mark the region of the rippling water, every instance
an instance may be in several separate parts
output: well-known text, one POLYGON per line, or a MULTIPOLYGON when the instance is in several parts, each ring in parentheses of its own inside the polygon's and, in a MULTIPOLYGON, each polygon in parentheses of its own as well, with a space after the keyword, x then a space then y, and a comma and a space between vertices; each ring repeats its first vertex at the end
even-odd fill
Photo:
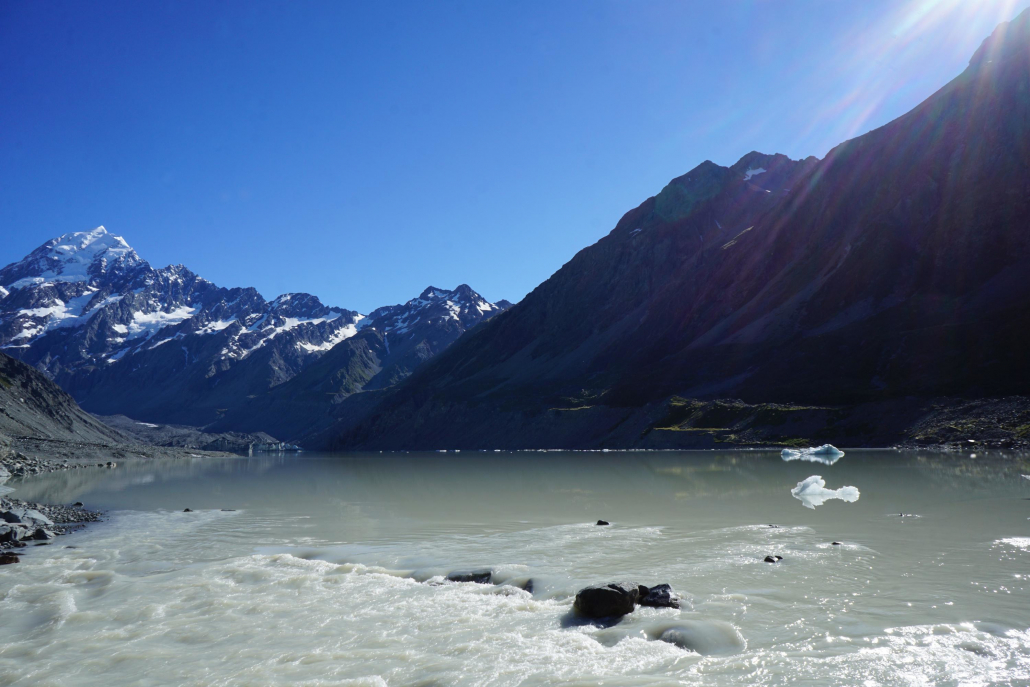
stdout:
POLYGON ((960 457, 911 453, 850 451, 834 464, 785 460, 773 452, 435 454, 332 456, 122 463, 118 468, 54 474, 14 485, 21 499, 84 503, 110 511, 108 521, 26 552, 21 563, 0 568, 0 685, 645 685, 943 685, 1030 684, 1030 483, 1030 456, 960 457), (611 628, 580 624, 569 615, 575 591, 587 584, 619 580, 671 585, 685 598, 682 609, 639 609, 611 628), (814 505, 791 493, 812 476, 820 476, 829 492, 855 486, 857 501, 831 497, 814 505), (500 584, 444 583, 447 572, 489 566, 500 584))

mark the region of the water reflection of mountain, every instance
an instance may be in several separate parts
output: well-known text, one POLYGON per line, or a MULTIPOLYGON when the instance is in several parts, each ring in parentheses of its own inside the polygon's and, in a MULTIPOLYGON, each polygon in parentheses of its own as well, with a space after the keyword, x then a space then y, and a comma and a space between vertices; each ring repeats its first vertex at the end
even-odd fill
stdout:
POLYGON ((279 455, 271 455, 267 457, 249 458, 215 458, 205 457, 174 459, 157 459, 129 460, 121 462, 113 469, 97 467, 61 471, 10 484, 16 490, 11 495, 22 500, 57 504, 73 502, 79 494, 87 491, 102 492, 114 492, 149 483, 193 480, 205 475, 260 474, 292 458, 279 455))

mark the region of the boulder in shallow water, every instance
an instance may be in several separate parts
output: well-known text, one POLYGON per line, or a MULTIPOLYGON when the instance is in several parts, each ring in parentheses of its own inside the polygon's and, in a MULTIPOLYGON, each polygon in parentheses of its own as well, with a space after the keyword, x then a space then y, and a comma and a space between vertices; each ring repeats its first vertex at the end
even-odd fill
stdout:
POLYGON ((607 521, 603 520, 598 520, 596 523, 597 526, 607 526, 611 524, 607 521))
POLYGON ((680 608, 680 599, 674 594, 670 585, 666 584, 661 584, 656 586, 643 589, 647 589, 646 593, 642 591, 638 599, 639 605, 643 606, 659 608, 680 608))
POLYGON ((492 570, 488 569, 478 569, 469 571, 455 571, 447 575, 446 580, 453 582, 470 582, 484 584, 489 584, 492 580, 492 570))
POLYGON ((24 536, 24 530, 19 527, 8 525, 0 525, 0 543, 11 543, 19 541, 24 536))
POLYGON ((739 653, 746 648, 746 642, 738 630, 733 626, 723 621, 703 620, 685 620, 663 630, 658 635, 659 640, 671 643, 682 648, 704 655, 723 655, 739 653))
POLYGON ((600 618, 625 615, 633 611, 640 596, 640 585, 623 582, 594 585, 584 588, 577 593, 574 604, 574 609, 578 614, 590 618, 600 618))
POLYGON ((776 563, 782 560, 782 556, 774 555, 769 555, 765 557, 764 562, 771 563, 776 563))
POLYGON ((47 530, 40 527, 33 532, 29 538, 33 540, 42 541, 53 539, 55 535, 51 532, 47 530))
POLYGON ((31 509, 23 510, 22 517, 22 522, 32 525, 54 525, 53 521, 38 511, 31 509))
POLYGON ((0 553, 0 565, 4 565, 16 563, 20 561, 19 557, 15 554, 9 553, 0 553))

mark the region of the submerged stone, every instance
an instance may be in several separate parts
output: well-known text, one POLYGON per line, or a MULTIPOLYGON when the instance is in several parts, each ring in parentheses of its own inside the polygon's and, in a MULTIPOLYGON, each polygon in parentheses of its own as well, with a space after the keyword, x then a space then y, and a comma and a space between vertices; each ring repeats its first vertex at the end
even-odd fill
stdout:
POLYGON ((470 571, 455 571, 447 575, 446 580, 453 582, 470 582, 484 584, 489 584, 492 580, 492 570, 488 569, 478 569, 470 571))
POLYGON ((686 620, 666 629, 659 634, 658 639, 698 653, 702 655, 724 655, 738 653, 746 648, 746 643, 737 629, 728 623, 722 621, 702 620, 686 620))

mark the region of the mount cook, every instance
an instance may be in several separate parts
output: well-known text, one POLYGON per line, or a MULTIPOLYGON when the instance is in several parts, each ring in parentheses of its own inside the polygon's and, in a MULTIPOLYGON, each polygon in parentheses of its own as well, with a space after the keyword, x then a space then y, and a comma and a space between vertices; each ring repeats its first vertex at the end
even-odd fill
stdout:
POLYGON ((66 234, 45 243, 22 260, 0 269, 0 349, 40 370, 66 390, 88 411, 102 415, 124 414, 140 421, 204 426, 300 374, 336 346, 364 331, 362 339, 376 338, 396 352, 386 363, 340 394, 359 392, 366 384, 382 389, 406 377, 414 368, 454 341, 463 331, 511 306, 505 301, 489 303, 465 284, 452 291, 431 287, 407 304, 379 308, 368 316, 342 308, 326 306, 310 293, 291 293, 267 301, 253 288, 221 288, 179 264, 156 270, 119 237, 99 227, 91 231, 66 234))

